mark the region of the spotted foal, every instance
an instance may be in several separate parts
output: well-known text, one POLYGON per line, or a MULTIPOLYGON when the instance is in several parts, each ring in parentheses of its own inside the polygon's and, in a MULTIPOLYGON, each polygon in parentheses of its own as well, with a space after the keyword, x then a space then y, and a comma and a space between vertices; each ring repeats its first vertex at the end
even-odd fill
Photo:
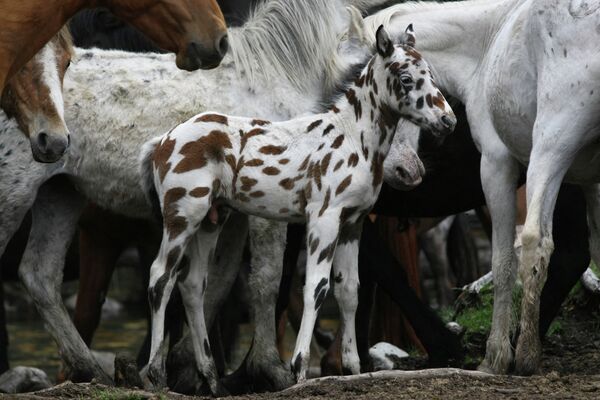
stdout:
POLYGON ((395 47, 382 27, 376 32, 377 51, 361 74, 327 113, 278 122, 205 113, 194 117, 166 134, 147 143, 142 152, 142 171, 148 189, 154 189, 159 198, 164 224, 163 238, 159 253, 151 268, 149 295, 153 316, 150 379, 161 384, 164 378, 163 330, 165 308, 176 280, 182 294, 191 332, 197 366, 215 394, 219 392, 218 384, 203 316, 203 295, 206 288, 207 270, 228 206, 246 213, 270 219, 306 223, 308 255, 303 317, 291 367, 298 380, 305 380, 309 357, 309 347, 316 316, 330 286, 329 278, 333 262, 335 296, 339 303, 344 327, 342 361, 346 371, 353 374, 360 372, 354 326, 358 295, 358 245, 362 221, 377 199, 383 181, 383 162, 390 148, 397 122, 402 117, 434 132, 447 132, 454 128, 455 118, 450 107, 433 82, 428 65, 414 48, 414 34, 410 25, 399 45, 395 47))

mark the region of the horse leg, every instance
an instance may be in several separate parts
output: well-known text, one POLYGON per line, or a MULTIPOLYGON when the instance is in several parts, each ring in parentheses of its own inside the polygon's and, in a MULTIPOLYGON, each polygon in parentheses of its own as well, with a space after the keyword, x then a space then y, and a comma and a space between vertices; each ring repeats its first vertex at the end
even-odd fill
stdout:
MULTIPOLYGON (((218 239, 215 254, 209 265, 208 278, 208 286, 204 296, 204 313, 207 329, 211 330, 215 320, 239 273, 241 262, 248 233, 248 217, 238 212, 231 212, 223 227, 218 239)), ((186 335, 172 349, 167 359, 168 379, 169 388, 180 393, 191 394, 196 393, 196 383, 198 379, 198 373, 195 367, 193 348, 190 336, 186 335)), ((232 391, 228 385, 228 390, 232 391)))
POLYGON ((582 274, 590 264, 590 250, 588 244, 588 223, 585 210, 586 204, 584 196, 580 186, 563 184, 560 189, 554 213, 553 228, 553 237, 555 244, 555 249, 551 257, 548 269, 548 277, 542 291, 540 302, 540 339, 544 336, 558 312, 564 300, 568 295, 572 288, 579 280, 582 274))
POLYGON ((499 143, 494 150, 483 154, 481 161, 481 171, 482 183, 492 222, 492 270, 494 282, 494 296, 492 322, 491 330, 487 342, 485 358, 479 368, 480 370, 503 374, 507 372, 512 360, 512 349, 510 340, 512 325, 512 292, 516 278, 516 262, 514 252, 516 193, 519 168, 517 164, 503 144, 499 143))
POLYGON ((519 374, 533 374, 538 367, 541 356, 541 343, 539 333, 539 318, 540 296, 546 279, 548 266, 554 246, 552 238, 552 218, 559 189, 564 175, 570 166, 581 143, 568 143, 574 137, 563 134, 569 129, 560 129, 560 119, 558 124, 547 125, 542 116, 538 115, 533 134, 535 139, 544 136, 532 151, 527 174, 527 217, 521 236, 522 247, 519 273, 523 284, 523 295, 521 303, 521 314, 520 333, 517 344, 515 359, 515 371, 519 374))
POLYGON ((67 378, 76 381, 88 381, 94 378, 105 383, 111 383, 112 379, 104 373, 97 363, 86 345, 77 332, 62 302, 60 290, 66 253, 77 226, 77 222, 84 203, 80 196, 64 178, 55 178, 41 187, 32 210, 32 227, 28 244, 19 269, 19 276, 35 303, 38 311, 42 317, 48 330, 57 344, 67 368, 67 378))
MULTIPOLYGON (((372 280, 392 298, 400 307, 429 355, 430 364, 436 366, 447 366, 449 360, 462 357, 462 351, 459 338, 447 329, 437 314, 421 301, 410 285, 404 268, 400 265, 380 238, 376 225, 367 218, 364 224, 360 242, 359 261, 359 266, 361 274, 361 292, 366 282, 362 277, 368 272, 372 280)), ((359 310, 362 306, 362 301, 359 305, 359 310)), ((370 300, 372 303, 372 292, 370 300)))
POLYGON ((584 192, 586 201, 588 219, 589 233, 590 233, 589 240, 589 248, 592 259, 596 265, 600 265, 600 184, 594 184, 596 185, 591 185, 584 188, 584 192))
POLYGON ((425 254, 430 264, 434 277, 437 291, 438 307, 446 307, 452 303, 453 298, 452 287, 450 276, 450 265, 447 254, 446 249, 449 227, 455 217, 449 217, 436 226, 425 232, 421 233, 418 237, 420 247, 425 254))
MULTIPOLYGON (((307 258, 306 277, 304 289, 304 306, 303 315, 291 363, 292 370, 297 381, 306 381, 310 357, 310 345, 318 311, 324 300, 329 288, 329 279, 339 231, 339 225, 340 211, 330 209, 318 217, 312 216, 307 227, 307 258)), ((307 209, 307 215, 311 217, 310 213, 307 209)))
POLYGON ((80 271, 77 299, 73 320, 75 326, 87 346, 91 346, 92 339, 100 320, 102 308, 116 262, 123 249, 123 244, 111 237, 103 224, 105 220, 103 212, 93 205, 86 208, 79 223, 80 271))
POLYGON ((187 269, 182 270, 178 286, 180 290, 189 325, 192 344, 194 351, 196 367, 201 376, 208 384, 213 395, 222 395, 226 394, 220 384, 210 346, 205 321, 203 298, 208 282, 208 266, 214 253, 221 226, 205 230, 202 226, 196 233, 190 244, 187 254, 191 257, 187 269))
POLYGON ((342 332, 341 352, 342 358, 342 371, 344 375, 360 374, 360 359, 358 355, 355 324, 356 312, 358 305, 358 291, 359 283, 358 256, 360 235, 362 228, 362 217, 357 222, 349 227, 342 227, 333 262, 334 278, 334 293, 340 309, 342 332))
POLYGON ((260 218, 250 217, 251 272, 249 278, 249 284, 251 300, 251 310, 254 323, 254 337, 251 349, 246 359, 246 368, 256 390, 278 391, 293 385, 294 381, 289 369, 281 360, 277 351, 276 342, 275 310, 282 274, 282 268, 286 239, 287 223, 265 220, 260 218))

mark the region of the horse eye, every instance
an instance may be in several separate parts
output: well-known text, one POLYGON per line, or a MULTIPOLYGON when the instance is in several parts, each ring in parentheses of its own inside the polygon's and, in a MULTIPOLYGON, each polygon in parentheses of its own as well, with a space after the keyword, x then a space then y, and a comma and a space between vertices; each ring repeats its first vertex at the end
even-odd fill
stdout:
POLYGON ((413 83, 413 80, 411 76, 405 75, 400 77, 400 80, 403 85, 409 85, 413 83))
POLYGON ((65 70, 66 70, 70 67, 71 63, 71 60, 68 60, 67 65, 66 63, 65 70))

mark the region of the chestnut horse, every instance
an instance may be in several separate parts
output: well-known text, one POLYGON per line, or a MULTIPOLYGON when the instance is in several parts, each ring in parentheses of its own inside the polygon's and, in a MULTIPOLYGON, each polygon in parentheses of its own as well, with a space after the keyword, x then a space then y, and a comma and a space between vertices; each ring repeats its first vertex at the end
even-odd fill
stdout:
MULTIPOLYGON (((224 18, 216 0, 64 0, 60 2, 50 2, 43 0, 13 1, 9 0, 0 0, 0 83, 0 90, 4 89, 9 79, 15 75, 60 29, 79 10, 89 7, 104 6, 121 18, 129 22, 166 50, 177 53, 176 63, 179 68, 191 71, 199 68, 208 69, 217 67, 228 49, 227 33, 224 18)), ((35 159, 42 162, 55 162, 63 155, 69 144, 68 130, 61 131, 49 131, 31 140, 32 149, 35 159)))

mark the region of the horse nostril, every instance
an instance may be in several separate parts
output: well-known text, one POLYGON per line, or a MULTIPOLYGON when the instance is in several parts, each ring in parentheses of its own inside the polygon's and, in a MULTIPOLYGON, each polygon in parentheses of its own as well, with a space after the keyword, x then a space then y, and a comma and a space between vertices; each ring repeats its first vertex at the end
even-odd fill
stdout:
POLYGON ((453 127, 455 123, 454 120, 447 115, 443 115, 441 118, 441 121, 443 125, 447 128, 451 128, 453 127))
POLYGON ((218 42, 217 47, 217 51, 221 57, 224 57, 228 50, 228 38, 227 34, 224 34, 218 42))
POLYGON ((408 174, 407 173, 403 168, 397 166, 396 171, 398 174, 402 179, 406 179, 408 178, 408 174))
POLYGON ((40 149, 41 150, 45 150, 47 146, 48 142, 48 136, 46 133, 42 132, 38 134, 37 138, 38 146, 40 149))

